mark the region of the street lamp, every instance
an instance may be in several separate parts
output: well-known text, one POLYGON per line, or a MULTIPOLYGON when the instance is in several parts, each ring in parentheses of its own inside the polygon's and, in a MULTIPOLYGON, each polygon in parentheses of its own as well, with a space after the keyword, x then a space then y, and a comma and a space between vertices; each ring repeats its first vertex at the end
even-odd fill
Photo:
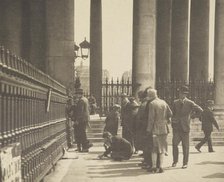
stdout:
POLYGON ((86 37, 85 40, 79 44, 79 45, 81 49, 81 56, 78 55, 78 52, 79 48, 75 43, 74 45, 75 59, 78 57, 80 57, 85 60, 86 59, 87 59, 89 54, 90 44, 87 40, 86 42, 86 37))
MULTIPOLYGON (((74 42, 74 64, 75 62, 78 57, 82 58, 84 60, 88 58, 89 54, 90 46, 90 44, 87 40, 86 42, 86 38, 85 37, 84 41, 79 44, 79 46, 77 46, 74 42), (78 54, 79 48, 81 49, 81 55, 79 56, 79 52, 78 54)), ((81 86, 80 79, 81 78, 77 77, 77 71, 75 67, 75 63, 74 66, 74 75, 75 89, 76 89, 81 86)))

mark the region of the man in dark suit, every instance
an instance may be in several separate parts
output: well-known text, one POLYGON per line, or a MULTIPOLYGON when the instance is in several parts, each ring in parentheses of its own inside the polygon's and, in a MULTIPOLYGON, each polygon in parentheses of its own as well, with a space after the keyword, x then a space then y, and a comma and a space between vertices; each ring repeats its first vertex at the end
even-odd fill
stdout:
POLYGON ((77 133, 77 143, 78 151, 83 152, 88 152, 88 149, 92 146, 87 139, 86 132, 86 127, 87 125, 88 127, 90 118, 89 113, 89 105, 88 100, 83 94, 83 90, 81 89, 77 89, 76 92, 76 96, 79 98, 76 109, 76 118, 75 125, 77 133))
POLYGON ((213 108, 214 102, 213 100, 208 100, 206 104, 206 106, 203 112, 202 113, 201 117, 199 118, 202 123, 202 129, 203 131, 205 136, 200 143, 199 143, 194 147, 200 152, 201 152, 200 149, 207 141, 208 143, 208 151, 210 152, 214 152, 212 145, 211 134, 213 130, 213 124, 219 131, 219 127, 216 120, 215 119, 212 110, 213 112, 213 108))
POLYGON ((190 123, 191 119, 196 117, 200 117, 201 112, 203 111, 202 108, 186 97, 189 92, 189 90, 187 86, 183 86, 178 90, 179 92, 179 99, 178 99, 174 101, 173 114, 172 122, 173 134, 172 144, 173 146, 173 162, 172 167, 176 167, 176 165, 178 161, 178 153, 179 155, 178 146, 181 141, 182 142, 183 154, 183 164, 182 168, 184 169, 187 168, 189 155, 189 141, 190 123))

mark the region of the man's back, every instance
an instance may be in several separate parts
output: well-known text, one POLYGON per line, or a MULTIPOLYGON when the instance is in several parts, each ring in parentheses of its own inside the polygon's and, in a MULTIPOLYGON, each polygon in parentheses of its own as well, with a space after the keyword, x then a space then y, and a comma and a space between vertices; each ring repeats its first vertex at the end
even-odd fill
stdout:
POLYGON ((132 153, 132 147, 130 143, 130 142, 123 138, 118 136, 113 136, 112 139, 112 143, 111 148, 112 146, 112 151, 116 151, 116 152, 120 151, 124 152, 128 154, 132 153))
POLYGON ((147 131, 154 134, 166 134, 168 133, 167 122, 168 124, 168 119, 172 116, 172 112, 169 107, 167 103, 165 101, 158 98, 155 99, 149 103, 148 120, 148 124, 147 131))
POLYGON ((88 100, 87 98, 83 96, 84 97, 81 97, 77 104, 77 119, 81 121, 89 121, 90 117, 89 119, 89 107, 88 100))

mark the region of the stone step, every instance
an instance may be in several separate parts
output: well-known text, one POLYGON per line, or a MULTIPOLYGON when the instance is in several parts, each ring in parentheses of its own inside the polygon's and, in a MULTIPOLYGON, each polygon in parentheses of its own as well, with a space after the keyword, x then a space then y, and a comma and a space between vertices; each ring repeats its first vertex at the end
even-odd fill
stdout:
POLYGON ((91 127, 101 127, 105 126, 105 123, 90 123, 92 122, 89 123, 91 127))
MULTIPOLYGON (((102 137, 103 131, 103 130, 99 132, 87 132, 87 135, 91 137, 102 137)), ((121 131, 121 130, 118 130, 118 136, 120 133, 120 136, 122 132, 121 131)))
MULTIPOLYGON (((99 118, 90 121, 91 129, 88 129, 87 135, 89 140, 93 143, 102 146, 103 140, 102 136, 103 130, 105 126, 105 118, 99 118)), ((202 130, 201 129, 201 122, 197 119, 195 119, 191 124, 190 141, 190 145, 196 145, 204 136, 204 134, 202 130)), ((215 128, 214 131, 212 134, 212 137, 213 145, 223 145, 224 147, 224 122, 220 123, 219 121, 220 130, 218 132, 215 128)), ((171 126, 169 126, 170 132, 167 139, 169 145, 172 145, 172 130, 171 126)), ((122 131, 122 127, 119 126, 118 133, 121 137, 122 131)))
POLYGON ((98 121, 90 121, 91 124, 104 124, 105 122, 105 120, 102 120, 98 121))
MULTIPOLYGON (((103 141, 103 138, 97 137, 97 138, 95 137, 91 138, 93 137, 88 137, 88 139, 89 139, 91 143, 95 143, 100 144, 102 145, 103 141)), ((224 141, 219 141, 221 140, 215 141, 217 140, 212 140, 213 145, 216 146, 216 145, 219 146, 224 146, 224 141)), ((193 146, 194 146, 200 142, 200 140, 196 140, 192 138, 190 140, 190 145, 193 146)), ((172 137, 168 137, 167 139, 168 145, 172 145, 172 137)), ((205 146, 207 145, 206 143, 205 146)))
POLYGON ((102 137, 88 137, 88 140, 92 143, 99 143, 97 142, 103 143, 103 141, 104 141, 102 137))

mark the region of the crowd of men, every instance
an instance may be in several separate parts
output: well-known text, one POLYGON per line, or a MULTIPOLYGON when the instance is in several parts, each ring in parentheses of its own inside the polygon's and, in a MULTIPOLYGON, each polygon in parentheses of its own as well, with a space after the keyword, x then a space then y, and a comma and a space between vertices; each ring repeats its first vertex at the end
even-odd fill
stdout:
MULTIPOLYGON (((202 129, 204 132, 205 136, 200 143, 194 147, 200 152, 200 148, 208 141, 208 151, 213 152, 211 137, 211 133, 213 129, 213 124, 218 130, 219 128, 212 111, 214 102, 210 100, 207 101, 203 109, 193 101, 187 98, 189 91, 188 86, 183 86, 178 89, 179 94, 179 98, 174 101, 172 111, 166 102, 158 97, 156 90, 150 87, 138 92, 138 98, 131 97, 123 93, 121 97, 122 98, 121 105, 115 104, 111 109, 105 120, 105 125, 103 133, 105 152, 98 157, 101 159, 109 156, 114 160, 122 161, 130 159, 133 153, 138 153, 138 151, 142 151, 143 161, 138 165, 152 173, 164 173, 163 164, 164 155, 168 155, 168 146, 167 137, 170 131, 168 125, 172 126, 173 133, 172 140, 172 148, 173 160, 172 167, 176 167, 179 157, 178 144, 182 143, 183 156, 182 167, 185 170, 188 166, 189 155, 190 127, 191 119, 199 118, 202 123, 202 129), (122 127, 122 137, 118 136, 119 122, 122 127)), ((84 97, 82 89, 77 89, 73 105, 68 106, 66 112, 73 122, 74 124, 74 134, 78 152, 88 152, 89 148, 93 146, 86 137, 86 129, 89 125, 90 115, 91 110, 97 106, 90 107, 88 99, 84 97)), ((96 103, 92 95, 90 102, 96 103)))
POLYGON ((189 91, 188 86, 183 86, 178 89, 179 97, 174 103, 172 110, 170 108, 168 104, 157 96, 157 91, 150 87, 143 90, 138 93, 138 98, 130 97, 126 94, 122 94, 121 109, 118 104, 113 106, 111 113, 107 116, 103 135, 105 151, 99 158, 108 157, 108 154, 111 154, 111 158, 115 160, 126 160, 130 158, 133 153, 138 153, 139 150, 143 151, 142 155, 144 160, 139 164, 143 169, 147 169, 149 172, 156 173, 156 172, 160 173, 164 172, 163 165, 163 161, 164 155, 168 155, 168 150, 167 136, 170 131, 168 125, 172 126, 173 133, 172 140, 172 147, 173 159, 172 168, 177 166, 179 154, 178 145, 182 142, 183 155, 182 168, 187 169, 189 157, 190 125, 191 119, 199 118, 202 123, 202 129, 205 135, 204 139, 197 145, 194 147, 201 153, 200 149, 204 143, 208 142, 208 152, 214 152, 212 145, 211 139, 212 125, 219 129, 218 125, 212 113, 212 107, 214 103, 210 100, 207 101, 203 109, 193 101, 187 98, 189 91), (119 117, 119 109, 122 129, 122 137, 117 136, 118 123, 119 117))

